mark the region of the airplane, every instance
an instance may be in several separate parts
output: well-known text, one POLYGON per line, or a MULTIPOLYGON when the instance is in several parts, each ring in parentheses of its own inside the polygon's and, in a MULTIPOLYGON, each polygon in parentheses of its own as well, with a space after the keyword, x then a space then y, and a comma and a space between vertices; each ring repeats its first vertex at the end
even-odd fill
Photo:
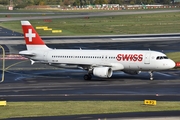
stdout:
POLYGON ((83 69, 87 71, 87 74, 84 75, 84 80, 91 80, 92 76, 92 75, 97 77, 104 78, 111 78, 114 71, 122 71, 125 73, 132 75, 136 75, 140 73, 141 71, 145 71, 149 72, 150 76, 150 80, 153 80, 153 72, 156 71, 166 70, 171 69, 175 67, 175 62, 167 57, 165 54, 157 51, 145 50, 94 50, 72 49, 53 49, 46 46, 46 45, 34 28, 29 21, 21 21, 22 29, 23 29, 24 37, 27 49, 28 50, 20 51, 19 54, 31 60, 31 64, 37 63, 48 64, 48 65, 57 67, 62 68, 70 68, 83 69))

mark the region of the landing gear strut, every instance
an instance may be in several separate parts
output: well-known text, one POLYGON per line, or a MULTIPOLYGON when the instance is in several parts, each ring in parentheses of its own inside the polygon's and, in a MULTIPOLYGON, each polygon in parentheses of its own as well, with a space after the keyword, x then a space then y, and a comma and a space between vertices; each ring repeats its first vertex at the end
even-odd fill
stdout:
POLYGON ((91 80, 92 77, 91 74, 85 74, 84 76, 84 80, 91 80))
POLYGON ((151 71, 149 72, 150 76, 150 80, 153 80, 153 71, 151 71))

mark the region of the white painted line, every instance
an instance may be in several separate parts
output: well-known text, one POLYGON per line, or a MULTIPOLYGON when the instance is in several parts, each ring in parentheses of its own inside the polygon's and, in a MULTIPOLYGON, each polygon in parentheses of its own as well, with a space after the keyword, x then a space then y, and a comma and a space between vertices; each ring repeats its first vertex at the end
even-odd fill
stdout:
POLYGON ((158 74, 170 77, 171 76, 173 75, 171 75, 159 72, 155 72, 158 74))
POLYGON ((180 37, 142 37, 140 38, 112 38, 113 41, 120 40, 141 40, 148 39, 152 40, 157 39, 155 40, 164 39, 175 39, 180 38, 180 37))

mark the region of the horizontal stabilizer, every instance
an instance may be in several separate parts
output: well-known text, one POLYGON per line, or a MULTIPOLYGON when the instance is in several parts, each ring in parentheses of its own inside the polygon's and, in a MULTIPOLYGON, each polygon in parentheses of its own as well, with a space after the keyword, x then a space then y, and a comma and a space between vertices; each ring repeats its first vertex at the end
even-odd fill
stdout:
POLYGON ((29 56, 30 57, 37 55, 36 54, 29 51, 20 51, 19 54, 20 55, 27 57, 29 56))

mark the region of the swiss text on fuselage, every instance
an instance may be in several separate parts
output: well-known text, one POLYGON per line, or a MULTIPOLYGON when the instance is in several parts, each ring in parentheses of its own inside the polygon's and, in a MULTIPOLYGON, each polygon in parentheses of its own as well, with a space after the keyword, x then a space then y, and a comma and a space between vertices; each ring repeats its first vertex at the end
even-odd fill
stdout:
POLYGON ((139 62, 143 60, 143 55, 141 54, 118 54, 116 58, 118 61, 139 61, 139 62))

